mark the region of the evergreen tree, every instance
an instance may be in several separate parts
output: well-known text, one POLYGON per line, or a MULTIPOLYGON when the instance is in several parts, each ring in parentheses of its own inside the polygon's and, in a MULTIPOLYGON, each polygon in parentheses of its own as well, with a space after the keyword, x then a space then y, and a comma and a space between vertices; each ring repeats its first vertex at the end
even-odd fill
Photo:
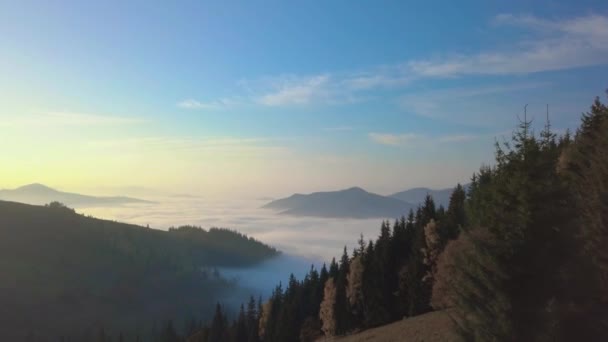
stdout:
POLYGON ((478 340, 502 340, 506 339, 527 340, 550 336, 554 319, 551 304, 557 293, 554 287, 557 282, 560 243, 559 228, 566 221, 565 213, 569 213, 564 201, 563 187, 556 173, 557 154, 551 137, 547 134, 547 143, 536 139, 530 129, 530 121, 523 121, 511 141, 502 148, 497 144, 496 165, 493 169, 484 168, 473 181, 471 197, 472 251, 465 253, 460 266, 463 273, 464 284, 458 284, 456 302, 463 335, 468 338, 478 340))
POLYGON ((586 338, 590 340, 599 336, 608 336, 608 313, 604 308, 608 307, 608 253, 606 247, 608 243, 608 107, 596 98, 589 112, 583 114, 581 126, 577 131, 573 142, 565 138, 560 140, 560 145, 564 147, 564 152, 560 155, 559 162, 560 174, 564 175, 573 196, 573 203, 576 211, 574 227, 576 234, 575 238, 579 252, 573 256, 573 261, 565 274, 573 275, 564 282, 570 285, 567 292, 571 295, 566 298, 569 309, 565 318, 571 322, 568 326, 564 325, 561 334, 571 338, 586 338))
POLYGON ((383 304, 384 297, 382 293, 383 289, 382 272, 374 243, 370 240, 365 253, 364 264, 364 269, 362 287, 364 295, 363 306, 363 325, 366 327, 373 327, 381 325, 389 320, 389 314, 386 308, 383 304))
POLYGON ((346 297, 347 277, 349 270, 349 266, 350 262, 346 247, 345 245, 340 261, 339 268, 339 272, 335 282, 335 286, 336 290, 334 308, 334 313, 336 325, 335 329, 337 334, 345 334, 350 328, 351 321, 349 305, 346 297))
POLYGON ((179 342, 180 338, 177 333, 175 329, 171 320, 169 320, 165 325, 162 331, 160 339, 161 342, 179 342))
POLYGON ((247 342, 259 342, 259 332, 258 328, 259 326, 258 319, 259 321, 258 314, 258 309, 256 305, 256 301, 252 295, 247 305, 246 321, 247 331, 247 342))
POLYGON ((236 323, 235 339, 233 339, 237 342, 247 342, 248 338, 247 320, 247 316, 246 316, 244 307, 245 306, 241 305, 238 317, 236 323))
POLYGON ((442 231, 442 240, 444 243, 448 240, 456 239, 461 230, 466 225, 466 216, 465 207, 466 193, 463 187, 459 183, 452 193, 450 197, 448 208, 445 215, 445 219, 439 223, 444 222, 442 225, 445 227, 442 231))
POLYGON ((227 319, 224 313, 220 304, 218 303, 216 307, 215 313, 210 327, 208 341, 211 342, 217 342, 226 341, 228 334, 227 335, 228 324, 227 319))
POLYGON ((104 328, 102 327, 99 332, 97 341, 98 340, 100 342, 105 342, 109 341, 109 337, 108 337, 104 328))

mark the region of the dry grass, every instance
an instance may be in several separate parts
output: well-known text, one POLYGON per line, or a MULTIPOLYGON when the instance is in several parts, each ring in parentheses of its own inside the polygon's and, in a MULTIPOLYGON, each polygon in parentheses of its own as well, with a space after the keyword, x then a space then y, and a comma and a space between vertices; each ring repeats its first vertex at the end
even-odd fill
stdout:
POLYGON ((432 342, 441 341, 460 341, 455 332, 454 326, 446 311, 437 311, 406 319, 376 328, 371 329, 355 334, 347 336, 331 338, 322 338, 317 342, 368 342, 372 341, 385 342, 418 341, 432 342))

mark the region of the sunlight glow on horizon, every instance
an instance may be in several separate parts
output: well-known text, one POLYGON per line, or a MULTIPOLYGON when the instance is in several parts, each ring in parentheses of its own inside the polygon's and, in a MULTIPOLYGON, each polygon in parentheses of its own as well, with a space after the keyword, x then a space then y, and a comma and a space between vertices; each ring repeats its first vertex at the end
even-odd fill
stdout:
POLYGON ((256 4, 183 2, 154 7, 116 2, 55 4, 29 2, 0 4, 0 48, 4 53, 0 65, 0 188, 13 188, 36 181, 66 191, 122 194, 130 188, 146 188, 168 192, 204 194, 211 196, 277 196, 360 186, 372 192, 386 194, 413 187, 443 188, 466 182, 481 165, 493 162, 493 142, 509 136, 526 103, 536 128, 542 127, 547 103, 551 105, 551 123, 558 132, 576 126, 581 112, 586 111, 593 95, 602 95, 608 64, 608 8, 604 2, 586 0, 555 5, 550 1, 492 4, 467 0, 457 5, 448 2, 442 7, 424 3, 414 10, 406 3, 367 4, 344 12, 345 2, 268 5, 272 10, 259 12, 256 4))

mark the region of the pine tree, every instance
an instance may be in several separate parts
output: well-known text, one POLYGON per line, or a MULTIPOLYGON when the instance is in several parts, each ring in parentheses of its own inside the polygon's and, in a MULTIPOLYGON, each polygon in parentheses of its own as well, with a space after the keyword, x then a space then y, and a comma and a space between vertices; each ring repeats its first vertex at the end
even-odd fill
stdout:
POLYGON ((472 181, 470 206, 471 230, 469 234, 473 247, 461 257, 459 267, 464 284, 458 284, 456 291, 457 320, 461 325, 463 337, 476 340, 527 340, 554 336, 554 313, 551 306, 557 295, 556 287, 561 263, 560 250, 561 245, 560 228, 566 220, 568 211, 564 197, 563 187, 556 173, 557 155, 556 147, 550 134, 544 134, 546 141, 538 141, 530 131, 530 121, 522 121, 511 142, 502 147, 497 144, 496 167, 489 169, 483 167, 472 181))
POLYGON ((221 305, 216 303, 216 308, 215 312, 210 328, 208 342, 218 342, 225 341, 227 337, 228 322, 223 312, 221 305))
POLYGON ((359 254, 351 260, 349 271, 347 278, 347 282, 346 295, 353 319, 353 324, 361 324, 363 307, 364 303, 363 300, 364 296, 363 289, 363 277, 364 269, 363 262, 364 254, 359 254))
POLYGON ((257 307, 256 302, 253 296, 251 296, 249 301, 247 305, 246 319, 247 333, 247 342, 259 342, 259 332, 258 311, 257 307))
POLYGON ((443 231, 442 241, 447 242, 447 240, 452 240, 457 238, 459 233, 466 223, 466 214, 465 207, 466 193, 463 187, 459 183, 451 194, 451 195, 443 226, 446 228, 443 231))
POLYGON ((573 293, 567 300, 570 309, 566 318, 571 323, 563 329, 562 334, 571 338, 584 338, 591 339, 608 334, 608 314, 604 308, 608 306, 608 253, 606 247, 608 243, 608 107, 596 98, 589 112, 583 114, 581 126, 577 131, 573 141, 562 139, 559 144, 566 147, 559 158, 559 171, 566 179, 573 198, 573 204, 576 211, 575 234, 573 238, 577 243, 579 252, 573 256, 574 260, 566 273, 573 275, 564 281, 569 285, 568 293, 573 293))
POLYGON ((349 270, 350 262, 347 250, 345 245, 340 262, 338 275, 335 281, 336 292, 335 296, 334 313, 336 324, 336 334, 345 334, 350 328, 351 321, 349 305, 346 297, 347 277, 349 270))
POLYGON ((381 325, 385 323, 389 320, 389 314, 383 302, 384 298, 382 293, 383 289, 383 276, 380 263, 374 243, 370 239, 365 253, 364 264, 364 269, 362 287, 364 295, 363 306, 363 323, 364 327, 373 327, 381 325))
POLYGON ((109 339, 106 333, 104 328, 102 327, 101 326, 98 336, 98 341, 101 342, 105 342, 109 340, 109 339))
POLYGON ((235 339, 236 342, 247 342, 248 338, 247 320, 247 316, 246 316, 244 307, 245 306, 241 305, 239 313, 236 324, 235 339))
POLYGON ((177 342, 181 341, 174 327, 173 322, 170 320, 166 322, 165 326, 162 331, 160 340, 163 342, 177 342))

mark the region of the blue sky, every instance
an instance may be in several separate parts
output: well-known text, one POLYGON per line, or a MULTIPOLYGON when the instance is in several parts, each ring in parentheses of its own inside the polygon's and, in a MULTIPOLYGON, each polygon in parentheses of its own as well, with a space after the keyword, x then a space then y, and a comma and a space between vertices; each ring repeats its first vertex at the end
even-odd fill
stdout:
POLYGON ((581 112, 608 87, 608 4, 604 1, 368 1, 246 1, 184 1, 164 2, 0 1, 0 132, 3 140, 1 186, 8 187, 35 181, 71 189, 89 186, 137 186, 221 193, 285 194, 360 185, 383 194, 413 186, 442 187, 465 181, 483 163, 491 163, 494 139, 509 135, 526 103, 537 126, 542 126, 547 103, 554 127, 559 131, 576 126, 581 112))

